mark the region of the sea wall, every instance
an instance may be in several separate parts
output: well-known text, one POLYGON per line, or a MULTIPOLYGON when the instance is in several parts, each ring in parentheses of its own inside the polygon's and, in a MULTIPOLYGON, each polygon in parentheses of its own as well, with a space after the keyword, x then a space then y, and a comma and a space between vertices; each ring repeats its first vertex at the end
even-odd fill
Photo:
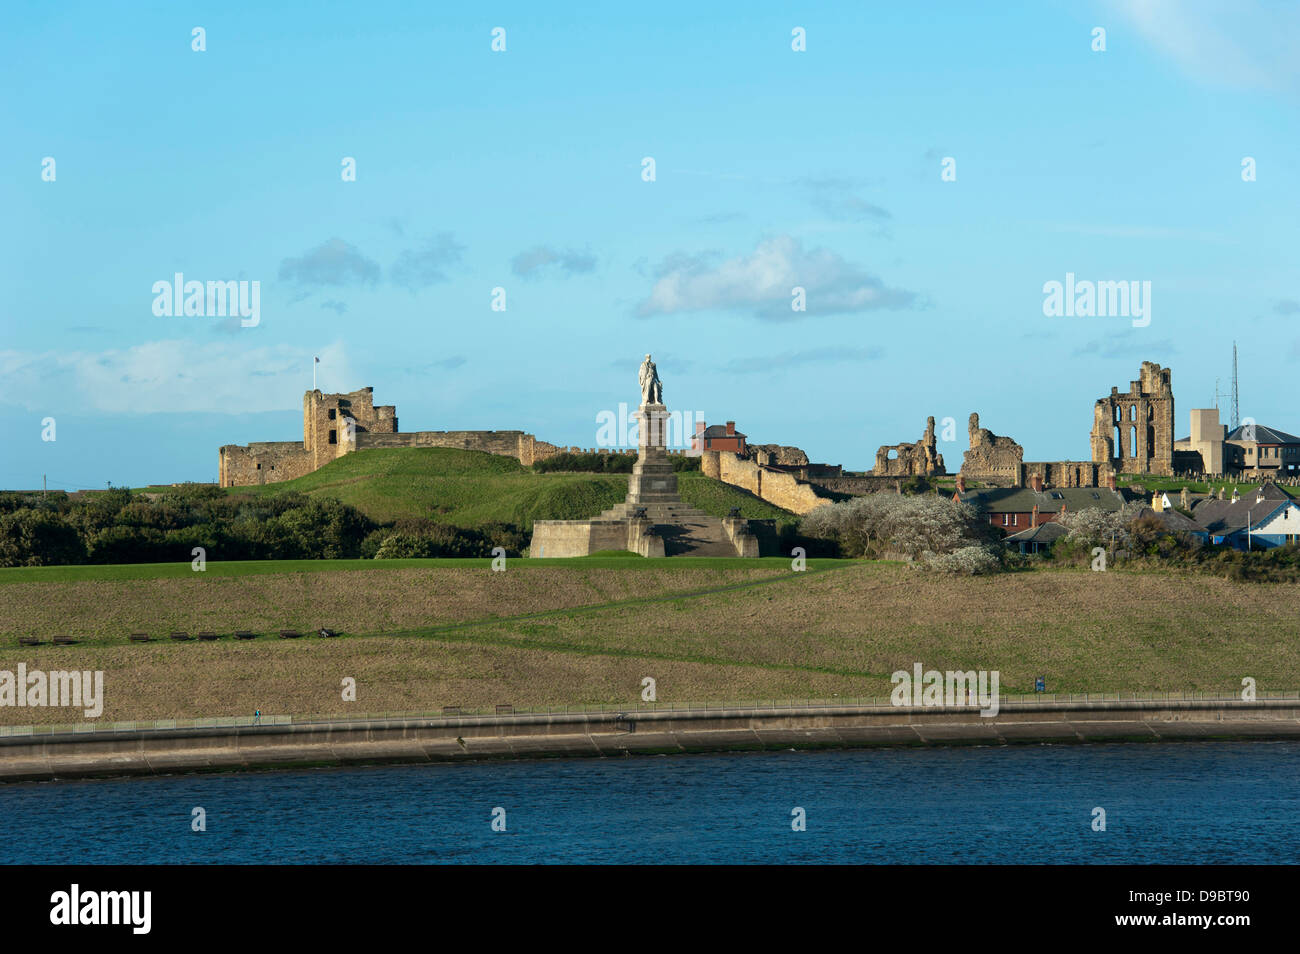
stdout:
POLYGON ((1245 739, 1300 739, 1300 698, 1259 700, 1003 701, 996 717, 985 718, 975 706, 927 708, 837 704, 580 712, 550 712, 381 719, 186 728, 113 729, 33 735, 0 734, 0 781, 18 781, 355 764, 569 756, 594 756, 831 747, 1245 739))

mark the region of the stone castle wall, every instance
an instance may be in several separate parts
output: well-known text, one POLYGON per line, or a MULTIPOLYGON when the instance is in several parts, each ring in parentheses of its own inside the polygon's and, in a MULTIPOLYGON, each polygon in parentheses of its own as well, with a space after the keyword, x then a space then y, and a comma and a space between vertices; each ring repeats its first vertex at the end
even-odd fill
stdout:
POLYGON ((704 451, 700 467, 703 474, 744 489, 774 505, 801 515, 833 501, 819 495, 811 484, 800 480, 792 474, 766 467, 729 451, 704 451))
POLYGON ((531 434, 515 430, 502 431, 424 431, 407 433, 381 434, 364 433, 357 435, 357 449, 408 447, 439 447, 471 450, 514 457, 526 466, 561 452, 561 448, 537 439, 531 434))
POLYGON ((395 406, 374 406, 371 387, 352 392, 324 394, 318 390, 306 392, 303 401, 303 441, 257 442, 246 445, 225 445, 219 449, 219 487, 248 486, 285 481, 305 475, 346 454, 360 450, 390 447, 452 447, 513 457, 526 466, 559 453, 561 449, 522 431, 437 431, 399 433, 395 406))
POLYGON ((278 482, 302 476, 314 470, 311 454, 304 449, 302 442, 293 441, 289 442, 259 442, 244 446, 226 445, 219 449, 219 486, 247 486, 278 482))

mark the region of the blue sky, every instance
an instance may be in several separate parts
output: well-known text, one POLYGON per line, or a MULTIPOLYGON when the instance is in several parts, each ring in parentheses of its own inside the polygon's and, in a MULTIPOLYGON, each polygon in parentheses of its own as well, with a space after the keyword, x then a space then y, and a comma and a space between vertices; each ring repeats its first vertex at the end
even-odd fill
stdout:
POLYGON ((960 465, 968 413, 1024 444, 1027 460, 1087 459, 1093 400, 1134 378, 1143 359, 1172 366, 1180 437, 1189 411, 1229 389, 1232 340, 1240 349, 1242 415, 1300 433, 1297 226, 1300 213, 1300 7, 1281 3, 1149 2, 918 3, 565 5, 388 3, 10 4, 0 47, 0 210, 0 399, 0 487, 81 486, 215 479, 220 444, 301 438, 301 400, 318 354, 322 390, 374 387, 377 402, 396 404, 403 430, 521 428, 560 445, 594 445, 599 412, 636 401, 639 358, 654 353, 670 407, 737 424, 753 441, 801 445, 813 459, 867 469, 878 445, 917 439, 929 414, 958 421, 956 440, 940 444, 951 470, 960 465), (1043 285, 1070 272, 1082 279, 1151 281, 1151 323, 1140 329, 1124 318, 1044 317, 1043 285), (260 324, 153 314, 153 284, 178 272, 198 281, 260 281, 260 324), (789 309, 793 284, 807 289, 807 312, 789 309), (356 182, 341 181, 342 158, 356 158, 356 182), (1257 181, 1242 182, 1242 157, 1256 160, 1257 181), (642 157, 655 158, 656 181, 642 181, 642 157), (940 179, 943 158, 956 160, 956 182, 940 179), (793 28, 806 30, 807 51, 791 50, 793 28), (193 27, 206 30, 206 51, 191 50, 193 27), (491 310, 494 287, 506 289, 506 311, 491 310), (44 418, 55 418, 57 440, 41 441, 44 418), (496 26, 506 29, 506 51, 490 49, 496 26), (41 179, 45 156, 56 159, 55 181, 41 179), (1106 51, 1091 49, 1097 26, 1106 29, 1106 51))

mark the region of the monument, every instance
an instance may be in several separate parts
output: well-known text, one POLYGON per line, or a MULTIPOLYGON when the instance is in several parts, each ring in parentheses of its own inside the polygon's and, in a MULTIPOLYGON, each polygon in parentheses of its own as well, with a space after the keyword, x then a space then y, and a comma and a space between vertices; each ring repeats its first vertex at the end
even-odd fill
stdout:
POLYGON ((638 457, 630 476, 626 501, 589 520, 535 521, 529 553, 531 557, 562 557, 581 556, 608 550, 628 550, 647 557, 680 556, 759 556, 759 541, 749 520, 736 516, 718 518, 685 504, 679 497, 677 476, 667 449, 669 413, 663 402, 663 387, 651 355, 647 354, 638 373, 642 402, 633 416, 638 430, 638 457))

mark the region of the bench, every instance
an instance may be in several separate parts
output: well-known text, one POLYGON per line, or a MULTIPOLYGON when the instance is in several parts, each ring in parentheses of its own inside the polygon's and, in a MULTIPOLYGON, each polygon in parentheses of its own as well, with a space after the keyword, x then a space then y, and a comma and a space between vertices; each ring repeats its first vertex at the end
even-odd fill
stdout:
POLYGON ((457 705, 450 705, 448 706, 442 706, 442 712, 444 716, 457 716, 461 715, 461 706, 457 705))
POLYGON ((35 646, 42 645, 43 641, 36 637, 30 636, 25 636, 23 637, 19 637, 19 644, 25 646, 35 646))
POLYGON ((245 640, 257 638, 258 634, 250 631, 236 631, 234 635, 236 639, 245 640))
POLYGON ((219 635, 214 632, 208 631, 204 631, 197 634, 199 640, 210 641, 220 639, 219 635))
POLYGON ((339 636, 339 632, 323 627, 318 630, 318 635, 322 638, 335 638, 339 636))
POLYGON ((512 704, 497 704, 495 708, 497 714, 509 714, 513 713, 513 708, 512 704))
POLYGON ((174 631, 170 633, 170 638, 177 641, 189 641, 192 637, 187 632, 179 631, 174 631))
POLYGON ((75 644, 79 641, 74 637, 70 635, 56 635, 53 639, 53 643, 56 645, 70 645, 75 644))
POLYGON ((281 639, 292 639, 301 638, 302 634, 298 631, 285 629, 278 632, 281 639))
POLYGON ((135 642, 148 642, 152 641, 152 637, 146 633, 137 632, 129 634, 129 640, 135 642))

